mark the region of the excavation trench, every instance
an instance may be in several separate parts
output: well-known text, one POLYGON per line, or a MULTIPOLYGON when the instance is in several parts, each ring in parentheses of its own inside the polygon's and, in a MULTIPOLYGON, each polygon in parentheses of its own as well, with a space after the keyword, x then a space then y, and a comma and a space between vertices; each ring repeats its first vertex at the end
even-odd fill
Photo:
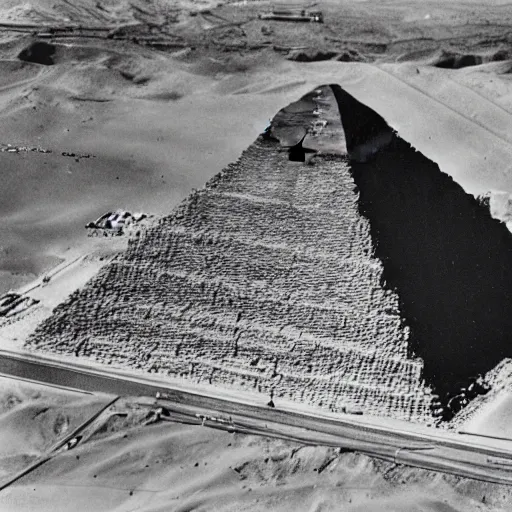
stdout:
MULTIPOLYGON (((384 264, 383 285, 398 292, 402 317, 411 330, 409 346, 410 355, 420 356, 424 362, 424 378, 439 395, 443 406, 474 378, 491 370, 503 359, 512 355, 510 340, 512 329, 512 235, 503 223, 492 218, 488 208, 466 192, 434 163, 397 135, 377 113, 358 101, 337 85, 332 85, 340 113, 354 180, 359 190, 359 212, 369 219, 375 254, 384 264)), ((444 417, 448 420, 454 412, 445 408, 444 417)))

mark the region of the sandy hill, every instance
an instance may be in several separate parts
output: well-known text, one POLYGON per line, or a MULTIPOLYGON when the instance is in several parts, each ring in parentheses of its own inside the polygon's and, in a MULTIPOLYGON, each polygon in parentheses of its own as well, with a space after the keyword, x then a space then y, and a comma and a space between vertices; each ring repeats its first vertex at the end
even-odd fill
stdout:
POLYGON ((213 92, 219 81, 211 77, 192 73, 190 67, 170 59, 167 55, 140 50, 133 52, 113 44, 108 49, 94 44, 70 45, 54 44, 53 66, 21 61, 16 57, 33 43, 28 39, 15 44, 1 47, 0 108, 0 162, 4 171, 0 199, 2 220, 0 250, 0 293, 28 282, 69 256, 69 248, 87 251, 89 247, 84 226, 105 212, 121 208, 163 215, 213 174, 236 158, 268 121, 268 114, 258 106, 261 100, 254 96, 248 102, 242 97, 203 95, 203 91, 213 92), (253 122, 248 123, 241 117, 232 119, 232 109, 243 103, 253 122), (212 136, 212 131, 219 133, 227 125, 232 137, 212 136))
MULTIPOLYGON (((61 450, 58 455, 22 478, 0 493, 0 509, 12 512, 33 511, 65 511, 88 512, 92 509, 125 512, 136 509, 145 512, 212 510, 227 512, 272 510, 281 512, 304 511, 338 511, 341 507, 348 512, 460 512, 507 511, 510 500, 510 487, 479 482, 399 465, 331 447, 302 445, 278 439, 222 431, 197 425, 184 425, 170 421, 151 423, 151 409, 131 400, 122 400, 106 410, 85 432, 81 442, 71 450, 61 450)), ((42 421, 27 421, 27 427, 18 433, 18 439, 22 440, 33 434, 35 438, 42 421)), ((12 407, 9 419, 28 417, 29 408, 23 402, 12 407)), ((32 410, 41 411, 48 403, 48 391, 44 391, 32 404, 32 410)), ((61 413, 79 415, 79 410, 63 407, 61 413)))
POLYGON ((75 24, 100 26, 105 25, 116 25, 140 21, 152 16, 155 23, 166 21, 165 14, 172 15, 177 8, 164 0, 137 0, 133 1, 123 0, 88 0, 72 1, 62 0, 58 1, 48 0, 25 1, 21 2, 14 0, 5 0, 0 7, 0 22, 12 22, 19 23, 42 22, 48 25, 55 24, 75 24))
POLYGON ((100 396, 45 386, 18 380, 11 379, 0 376, 0 429, 2 434, 0 441, 0 483, 3 483, 41 457, 54 445, 63 439, 95 413, 110 402, 111 398, 106 395, 100 396))

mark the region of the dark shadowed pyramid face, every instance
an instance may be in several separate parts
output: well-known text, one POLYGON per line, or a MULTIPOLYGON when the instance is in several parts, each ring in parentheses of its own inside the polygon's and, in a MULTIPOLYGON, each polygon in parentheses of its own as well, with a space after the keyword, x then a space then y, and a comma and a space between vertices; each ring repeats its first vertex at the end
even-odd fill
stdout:
MULTIPOLYGON (((272 395, 338 412, 345 408, 420 422, 432 422, 432 396, 428 384, 454 393, 452 381, 472 376, 477 371, 472 358, 466 358, 456 337, 461 319, 451 332, 446 313, 460 317, 462 290, 472 299, 475 289, 452 290, 458 309, 437 297, 433 288, 454 277, 464 280, 472 270, 470 263, 457 267, 464 258, 452 252, 453 265, 443 259, 444 223, 435 214, 433 226, 429 217, 430 208, 452 200, 443 189, 447 182, 471 219, 483 214, 432 162, 413 159, 414 150, 395 135, 380 116, 372 120, 370 111, 337 87, 323 87, 277 114, 268 137, 260 137, 241 156, 157 225, 131 242, 125 256, 105 267, 99 275, 55 310, 26 343, 33 349, 84 356, 108 364, 259 394, 263 403, 272 395), (310 151, 321 150, 308 165, 291 162, 287 148, 300 142, 310 151), (455 376, 452 370, 454 358, 468 367, 455 376), (417 221, 412 219, 414 203, 422 209, 417 221), (417 172, 421 177, 419 182, 409 180, 417 172)), ((493 225, 505 244, 510 244, 510 237, 493 225)), ((479 230, 493 220, 488 216, 477 225, 479 230)), ((467 243, 479 244, 467 229, 467 243)), ((458 218, 453 206, 446 209, 458 218)))
POLYGON ((424 363, 423 376, 439 395, 441 403, 444 407, 443 418, 448 419, 477 394, 486 393, 484 375, 512 353, 511 337, 512 329, 512 236, 505 224, 492 218, 489 209, 463 190, 452 178, 441 172, 438 166, 418 152, 391 130, 380 116, 353 98, 338 86, 331 86, 337 102, 351 160, 352 175, 359 190, 360 211, 370 222, 375 255, 383 262, 385 284, 399 294, 401 314, 411 330, 409 342, 410 353, 421 357, 424 363))

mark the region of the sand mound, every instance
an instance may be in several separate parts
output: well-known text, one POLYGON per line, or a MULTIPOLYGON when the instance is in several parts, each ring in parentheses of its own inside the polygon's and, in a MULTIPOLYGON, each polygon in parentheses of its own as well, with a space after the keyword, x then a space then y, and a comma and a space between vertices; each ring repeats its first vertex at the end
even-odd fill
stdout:
POLYGON ((247 55, 235 53, 226 55, 221 58, 207 57, 199 58, 190 64, 190 69, 194 74, 212 77, 232 76, 236 77, 240 75, 250 74, 267 65, 275 63, 277 59, 273 52, 263 51, 265 52, 251 54, 247 55))
POLYGON ((0 429, 2 433, 0 440, 0 481, 28 466, 32 462, 42 455, 53 445, 76 428, 103 406, 109 398, 88 395, 1 377, 0 382, 0 429))
MULTIPOLYGON (((62 96, 75 100, 106 101, 122 100, 128 98, 135 98, 159 101, 174 101, 209 87, 211 82, 210 75, 229 75, 239 67, 244 72, 261 64, 261 59, 242 59, 230 58, 225 61, 205 60, 205 66, 190 66, 171 59, 165 56, 145 51, 128 51, 122 47, 110 48, 96 44, 53 44, 37 41, 32 41, 19 52, 19 57, 23 62, 52 65, 51 70, 46 70, 46 77, 39 82, 32 92, 32 100, 37 100, 38 96, 55 96, 54 107, 62 103, 62 96), (205 77, 198 80, 197 73, 201 73, 205 77)), ((6 72, 11 71, 6 79, 15 83, 16 73, 21 76, 21 70, 12 69, 14 65, 6 60, 6 72)), ((18 104, 27 105, 24 96, 18 104)), ((5 48, 3 53, 9 55, 9 48, 5 48)), ((35 65, 34 74, 39 70, 35 65)))
POLYGON ((363 62, 367 60, 361 53, 353 49, 349 49, 342 52, 338 53, 334 60, 341 62, 363 62))
POLYGON ((281 440, 225 432, 198 426, 164 422, 143 426, 140 407, 115 407, 107 412, 119 414, 111 417, 110 426, 92 435, 72 450, 62 452, 56 457, 20 480, 0 494, 0 508, 14 512, 33 510, 53 512, 103 510, 138 510, 145 512, 212 510, 227 512, 238 510, 257 512, 268 510, 279 512, 323 510, 328 511, 367 512, 474 512, 485 510, 500 512, 508 510, 511 497, 510 488, 443 475, 372 459, 364 455, 321 446, 306 446, 281 440))
POLYGON ((494 62, 496 62, 508 60, 512 59, 512 52, 508 49, 501 49, 492 54, 490 60, 494 62))

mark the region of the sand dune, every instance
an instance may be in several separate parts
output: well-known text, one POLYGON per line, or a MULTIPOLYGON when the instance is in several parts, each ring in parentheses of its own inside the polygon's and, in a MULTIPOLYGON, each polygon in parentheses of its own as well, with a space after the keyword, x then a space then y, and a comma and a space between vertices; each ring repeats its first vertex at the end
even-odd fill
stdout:
POLYGON ((0 438, 0 483, 22 470, 42 455, 67 434, 71 432, 109 401, 108 398, 37 385, 23 381, 8 379, 2 376, 0 380, 0 430, 2 434, 0 438))
MULTIPOLYGON (((0 153, 0 160, 6 170, 0 199, 3 221, 1 244, 5 255, 0 270, 35 276, 62 258, 68 246, 86 243, 84 225, 105 211, 119 207, 158 214, 167 213, 184 197, 230 161, 234 160, 242 150, 265 126, 272 107, 280 99, 275 99, 263 110, 259 96, 214 96, 205 94, 214 82, 210 79, 178 69, 173 72, 154 71, 150 84, 136 85, 136 76, 146 76, 149 67, 158 68, 160 63, 142 59, 134 64, 127 55, 125 60, 103 54, 92 56, 88 55, 81 69, 69 63, 45 67, 27 64, 20 68, 23 74, 14 73, 15 81, 5 83, 0 95, 1 118, 0 141, 17 145, 42 146, 53 153, 0 153), (232 118, 232 109, 251 112, 251 120, 232 118), (63 151, 91 157, 78 159, 62 156, 63 151)), ((3 291, 12 286, 14 279, 10 277, 2 287, 3 291)))
POLYGON ((0 507, 11 512, 31 511, 68 511, 71 503, 76 512, 95 510, 114 510, 120 512, 135 510, 146 512, 205 510, 232 511, 296 511, 345 510, 349 512, 375 511, 440 512, 506 511, 510 500, 510 488, 461 479, 394 465, 358 454, 341 452, 333 448, 303 446, 279 440, 224 432, 204 427, 165 422, 142 426, 145 416, 144 408, 129 402, 112 409, 128 415, 113 417, 86 441, 70 451, 65 451, 0 493, 0 507))

